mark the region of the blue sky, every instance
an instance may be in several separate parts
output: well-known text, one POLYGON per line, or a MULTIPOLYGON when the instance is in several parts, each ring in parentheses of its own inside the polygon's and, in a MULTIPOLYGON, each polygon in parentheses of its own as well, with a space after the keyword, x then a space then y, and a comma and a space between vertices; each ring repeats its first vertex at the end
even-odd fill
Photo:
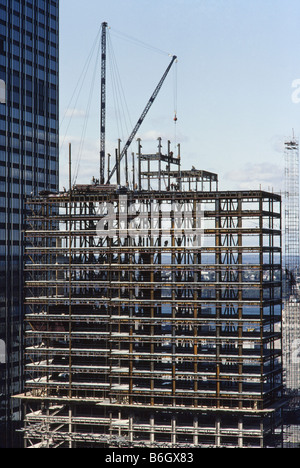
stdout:
MULTIPOLYGON (((103 20, 109 23, 109 40, 112 45, 130 116, 126 127, 131 131, 168 64, 171 58, 155 50, 159 49, 178 56, 178 62, 171 71, 138 134, 153 152, 159 135, 163 138, 163 143, 170 139, 174 145, 180 142, 183 168, 189 168, 193 166, 219 173, 220 189, 254 189, 261 188, 277 191, 282 190, 284 160, 282 146, 284 139, 292 134, 292 128, 298 138, 300 130, 300 103, 293 101, 292 94, 298 90, 291 85, 300 77, 299 49, 300 45, 300 2, 296 0, 88 0, 62 0, 60 8, 60 92, 61 186, 67 184, 67 160, 68 144, 72 142, 73 176, 76 183, 89 183, 93 176, 98 177, 99 165, 100 64, 94 53, 79 95, 76 88, 85 69, 85 64, 103 20), (126 36, 137 39, 154 47, 147 49, 126 36), (178 118, 176 129, 173 119, 176 104, 178 118)), ((114 152, 118 138, 126 138, 128 134, 121 135, 120 128, 116 124, 114 100, 110 82, 111 71, 108 63, 107 120, 107 152, 114 152)), ((131 151, 136 151, 136 142, 132 143, 131 151)))

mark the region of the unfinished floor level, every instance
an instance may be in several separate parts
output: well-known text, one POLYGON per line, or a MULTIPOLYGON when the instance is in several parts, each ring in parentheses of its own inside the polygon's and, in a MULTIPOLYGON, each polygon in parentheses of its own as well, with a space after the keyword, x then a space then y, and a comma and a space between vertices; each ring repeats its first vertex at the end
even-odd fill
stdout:
POLYGON ((219 192, 215 174, 194 169, 181 171, 178 159, 169 153, 138 156, 139 176, 134 186, 99 185, 75 186, 68 192, 39 195, 28 200, 27 259, 26 267, 27 343, 26 352, 28 377, 22 398, 25 406, 25 440, 28 447, 98 448, 103 447, 253 447, 282 446, 281 416, 282 374, 281 326, 281 202, 279 196, 261 191, 219 192), (158 169, 152 169, 152 163, 159 164, 158 169))

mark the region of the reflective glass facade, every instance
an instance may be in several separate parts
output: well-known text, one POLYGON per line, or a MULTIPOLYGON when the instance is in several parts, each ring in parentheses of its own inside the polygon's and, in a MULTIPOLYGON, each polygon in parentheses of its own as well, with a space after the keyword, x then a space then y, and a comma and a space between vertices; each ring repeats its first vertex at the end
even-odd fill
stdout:
POLYGON ((22 296, 23 292, 23 256, 24 202, 26 195, 37 194, 44 190, 58 190, 58 60, 59 0, 0 0, 0 277, 0 447, 15 447, 14 426, 20 418, 20 401, 9 398, 21 392, 23 385, 23 364, 22 360, 23 320, 22 296))

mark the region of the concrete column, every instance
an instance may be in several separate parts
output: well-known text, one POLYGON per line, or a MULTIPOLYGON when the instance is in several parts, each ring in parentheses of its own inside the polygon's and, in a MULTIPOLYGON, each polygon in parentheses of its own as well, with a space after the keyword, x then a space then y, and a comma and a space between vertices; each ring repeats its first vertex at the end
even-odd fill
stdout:
POLYGON ((176 443, 176 418, 177 417, 173 416, 171 422, 171 429, 172 431, 171 442, 174 446, 176 443))
POLYGON ((238 447, 241 448, 243 447, 243 421, 241 420, 239 420, 238 425, 238 432, 239 430, 238 439, 238 447))
POLYGON ((133 417, 131 413, 129 416, 129 442, 133 443, 133 417))
POLYGON ((198 446, 199 441, 198 432, 197 434, 198 428, 198 418, 196 417, 194 417, 193 424, 194 431, 193 440, 193 444, 196 446, 198 446))
POLYGON ((215 445, 218 447, 220 447, 221 443, 221 438, 220 434, 221 428, 221 422, 220 418, 218 418, 216 419, 215 428, 216 433, 215 440, 215 445))
POLYGON ((150 418, 150 442, 152 445, 155 441, 154 426, 155 422, 154 419, 154 415, 151 415, 150 418))

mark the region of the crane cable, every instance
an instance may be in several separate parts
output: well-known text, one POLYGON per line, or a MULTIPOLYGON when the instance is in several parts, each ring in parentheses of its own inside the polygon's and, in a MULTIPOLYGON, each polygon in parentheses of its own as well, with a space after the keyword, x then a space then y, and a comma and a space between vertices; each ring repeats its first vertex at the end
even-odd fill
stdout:
MULTIPOLYGON (((108 28, 108 33, 107 37, 108 41, 108 49, 109 67, 111 78, 111 88, 114 101, 115 111, 115 118, 117 129, 118 134, 121 138, 122 141, 126 141, 127 135, 130 135, 130 130, 133 126, 128 104, 126 98, 115 52, 114 50, 111 32, 111 28, 108 28)), ((128 175, 128 179, 129 183, 133 185, 134 176, 129 170, 128 175)), ((132 155, 129 155, 130 164, 132 167, 132 155)))
POLYGON ((98 46, 96 52, 96 57, 93 71, 92 75, 90 88, 87 103, 84 121, 82 129, 81 139, 80 141, 78 153, 77 166, 74 176, 73 184, 75 184, 77 180, 81 161, 84 145, 86 133, 88 122, 90 116, 90 112, 92 101, 97 75, 97 70, 99 62, 101 49, 101 41, 99 41, 98 46))
MULTIPOLYGON (((67 126, 63 140, 60 146, 60 151, 64 144, 70 124, 75 112, 77 103, 90 67, 92 59, 96 50, 96 62, 92 78, 87 107, 87 111, 85 114, 85 121, 83 125, 81 140, 79 146, 79 152, 77 162, 77 167, 73 179, 73 184, 77 180, 84 141, 92 99, 92 95, 95 84, 97 64, 99 60, 100 52, 100 45, 101 29, 99 29, 85 64, 64 115, 60 123, 60 129, 68 113, 71 114, 67 126), (73 108, 71 108, 71 104, 79 87, 73 108)), ((116 59, 112 45, 110 34, 108 36, 108 45, 110 50, 111 62, 111 68, 112 82, 114 86, 114 94, 115 104, 117 108, 117 125, 118 121, 123 128, 120 107, 122 107, 123 117, 127 133, 129 133, 127 126, 128 121, 131 121, 125 96, 121 81, 116 59), (125 117, 126 111, 127 112, 127 124, 125 117)), ((175 132, 175 147, 177 140, 177 92, 178 83, 177 70, 177 66, 174 67, 173 84, 174 116, 175 132)), ((164 55, 173 55, 164 51, 115 30, 113 30, 114 33, 138 45, 164 55)), ((177 65, 178 60, 174 61, 177 65)), ((123 133, 123 129, 121 129, 121 134, 123 133)))
MULTIPOLYGON (((110 28, 111 34, 133 43, 134 44, 162 55, 169 56, 173 55, 163 50, 148 44, 133 37, 129 35, 119 31, 113 28, 110 28)), ((174 107, 174 111, 175 141, 175 148, 177 144, 177 124, 178 118, 177 113, 178 91, 178 73, 177 66, 178 60, 175 61, 176 66, 174 67, 173 82, 173 93, 174 107)))
POLYGON ((108 42, 108 51, 109 65, 111 78, 112 92, 114 101, 116 117, 116 121, 118 130, 118 134, 122 137, 123 141, 125 139, 125 135, 124 131, 129 135, 129 128, 128 126, 132 127, 132 123, 130 115, 129 108, 127 103, 119 69, 112 41, 110 32, 109 30, 107 36, 108 42), (126 128, 124 130, 123 126, 126 128))
POLYGON ((99 30, 94 41, 91 49, 89 55, 88 53, 87 59, 84 65, 81 73, 79 77, 76 85, 67 107, 59 125, 60 131, 64 121, 68 114, 70 114, 69 119, 63 140, 60 146, 60 151, 64 144, 67 133, 72 119, 75 113, 77 103, 82 90, 93 55, 98 43, 101 31, 99 30), (73 99, 75 96, 78 89, 79 89, 78 93, 72 108, 71 107, 73 99))
POLYGON ((138 39, 121 32, 115 29, 110 28, 113 34, 122 38, 137 45, 150 50, 157 53, 168 56, 170 53, 141 41, 138 39))

